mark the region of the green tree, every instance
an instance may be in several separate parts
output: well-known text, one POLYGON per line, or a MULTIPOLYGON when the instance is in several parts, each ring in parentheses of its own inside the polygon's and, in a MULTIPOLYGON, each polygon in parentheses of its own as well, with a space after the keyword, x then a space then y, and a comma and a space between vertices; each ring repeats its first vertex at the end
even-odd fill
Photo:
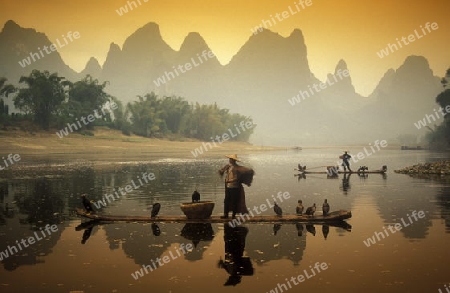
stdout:
POLYGON ((111 96, 111 102, 115 103, 117 105, 117 109, 113 109, 113 120, 111 124, 111 127, 115 129, 121 130, 123 134, 128 135, 132 134, 131 133, 131 124, 126 117, 125 113, 126 109, 123 105, 123 103, 116 98, 111 96))
POLYGON ((25 88, 20 88, 18 94, 14 99, 14 105, 20 110, 33 115, 34 121, 44 129, 49 130, 51 116, 56 113, 59 107, 66 97, 66 91, 65 87, 68 83, 64 81, 65 77, 59 77, 57 73, 51 74, 47 71, 42 72, 38 70, 33 70, 29 76, 22 76, 19 81, 20 83, 24 83, 29 87, 25 88))
POLYGON ((16 89, 13 85, 9 84, 6 84, 7 79, 3 77, 1 78, 0 79, 0 116, 4 115, 8 115, 9 113, 8 105, 5 105, 3 98, 7 98, 9 94, 13 93, 17 90, 16 89))
MULTIPOLYGON (((111 117, 109 116, 110 110, 104 112, 108 115, 102 115, 104 114, 100 111, 111 98, 104 90, 107 84, 107 82, 100 84, 98 80, 92 78, 89 74, 81 80, 74 83, 69 83, 69 99, 62 105, 60 114, 68 120, 72 120, 76 118, 87 117, 95 112, 102 116, 102 120, 111 121, 111 117)), ((90 123, 84 126, 92 131, 95 123, 90 123)))
POLYGON ((158 136, 166 129, 165 124, 162 118, 161 102, 158 98, 153 92, 144 96, 138 96, 138 101, 136 101, 127 105, 127 115, 132 123, 132 130, 135 134, 147 137, 158 136))
POLYGON ((448 114, 444 116, 444 120, 442 124, 432 129, 428 127, 428 129, 431 131, 425 136, 430 144, 439 148, 443 146, 444 147, 448 147, 450 144, 450 116, 447 111, 450 107, 450 89, 448 86, 450 79, 450 67, 446 72, 446 76, 442 78, 441 83, 443 85, 444 91, 439 94, 436 98, 436 102, 443 108, 444 113, 448 114))
POLYGON ((160 104, 162 112, 161 118, 164 119, 165 125, 166 123, 167 128, 171 133, 178 134, 180 133, 181 125, 183 123, 183 119, 190 111, 190 107, 188 102, 183 99, 179 97, 164 97, 160 104))

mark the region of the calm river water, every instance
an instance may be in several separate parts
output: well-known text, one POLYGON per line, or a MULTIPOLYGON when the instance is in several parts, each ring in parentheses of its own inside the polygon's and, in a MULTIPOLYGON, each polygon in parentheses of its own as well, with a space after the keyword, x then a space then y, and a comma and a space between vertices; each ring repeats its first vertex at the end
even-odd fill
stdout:
MULTIPOLYGON (((248 292, 368 292, 445 292, 445 285, 450 286, 449 264, 450 230, 450 180, 428 178, 414 178, 393 172, 393 170, 418 163, 448 158, 447 154, 418 151, 381 150, 360 162, 373 170, 388 165, 388 175, 370 174, 366 179, 355 175, 328 180, 325 174, 308 175, 304 178, 295 177, 294 169, 300 162, 310 168, 335 164, 341 148, 275 152, 242 156, 242 165, 253 167, 256 173, 252 187, 245 187, 247 207, 259 206, 279 192, 288 192, 292 196, 280 204, 286 214, 293 214, 299 198, 307 206, 317 203, 319 212, 323 199, 327 198, 332 210, 352 210, 353 216, 345 227, 290 224, 277 225, 248 223, 232 230, 223 224, 119 223, 91 224, 75 215, 74 209, 81 206, 80 194, 87 193, 94 201, 116 188, 123 188, 145 172, 155 173, 156 180, 146 183, 102 209, 102 213, 128 215, 149 215, 152 203, 159 202, 162 206, 160 215, 181 215, 180 203, 189 201, 192 192, 196 187, 204 200, 213 200, 216 204, 213 214, 220 214, 223 208, 223 183, 216 171, 228 161, 223 157, 191 160, 167 158, 131 165, 87 166, 65 171, 58 166, 32 169, 26 172, 0 174, 0 253, 3 252, 0 271, 0 292, 248 292), (386 234, 384 239, 379 235, 374 244, 366 246, 367 240, 377 232, 386 234), (399 222, 403 229, 394 233, 384 229, 399 222), (409 220, 414 210, 424 212, 425 217, 409 220), (184 253, 179 246, 188 244, 194 247, 184 253), (46 225, 58 228, 43 235, 46 225), (148 270, 142 270, 142 276, 132 275, 147 265, 148 270), (17 247, 23 238, 26 246, 17 247), (25 241, 31 237, 35 243, 25 241)), ((274 211, 268 210, 262 214, 271 215, 274 211)))

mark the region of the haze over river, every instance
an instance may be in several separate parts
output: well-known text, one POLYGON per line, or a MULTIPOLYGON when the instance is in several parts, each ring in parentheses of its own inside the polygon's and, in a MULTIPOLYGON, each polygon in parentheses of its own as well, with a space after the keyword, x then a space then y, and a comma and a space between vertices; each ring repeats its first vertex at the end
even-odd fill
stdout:
MULTIPOLYGON (((420 163, 447 159, 449 154, 420 151, 381 150, 353 165, 353 170, 364 164, 372 170, 388 165, 387 175, 372 174, 362 178, 356 174, 329 179, 326 174, 312 174, 302 178, 294 177, 298 162, 314 170, 325 170, 324 165, 335 165, 342 149, 336 148, 280 151, 241 156, 241 165, 254 168, 256 174, 251 187, 245 187, 247 207, 260 206, 279 192, 288 192, 292 196, 280 204, 285 214, 293 214, 299 198, 307 206, 317 203, 319 215, 323 201, 327 198, 332 210, 351 210, 353 215, 343 227, 289 224, 280 225, 248 223, 232 230, 224 224, 134 223, 106 223, 76 227, 89 221, 75 216, 74 209, 81 206, 80 194, 87 193, 92 200, 98 200, 115 188, 124 187, 146 172, 155 174, 156 179, 137 188, 101 209, 101 213, 127 215, 149 215, 152 203, 158 202, 162 205, 160 215, 181 215, 180 203, 190 201, 191 193, 197 188, 203 200, 213 200, 216 204, 213 214, 218 215, 223 211, 224 185, 216 171, 228 162, 225 157, 188 159, 164 158, 147 162, 114 164, 98 163, 66 169, 56 164, 0 174, 0 252, 15 252, 11 247, 34 235, 47 225, 57 224, 57 231, 7 257, 3 254, 0 271, 0 292, 222 292, 349 292, 438 292, 450 284, 449 267, 450 223, 450 180, 439 178, 414 178, 392 170, 420 163), (402 229, 368 246, 363 242, 396 223, 404 223, 402 229), (170 260, 136 278, 132 274, 168 255, 170 260), (187 254, 179 253, 181 244, 196 244, 187 254), (425 217, 409 221, 413 211, 424 211, 425 217), (311 272, 317 262, 326 264, 326 270, 311 272), (305 277, 301 283, 292 281, 300 275, 305 277)), ((355 147, 350 149, 351 155, 363 150, 355 147)), ((268 210, 262 215, 272 215, 274 211, 268 210)))

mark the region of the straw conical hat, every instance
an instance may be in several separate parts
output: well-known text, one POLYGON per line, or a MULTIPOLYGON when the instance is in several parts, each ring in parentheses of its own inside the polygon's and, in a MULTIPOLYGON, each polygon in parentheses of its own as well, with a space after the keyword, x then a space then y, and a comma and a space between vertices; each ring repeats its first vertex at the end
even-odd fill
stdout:
POLYGON ((231 154, 233 155, 225 155, 225 157, 232 159, 238 162, 240 162, 240 160, 238 159, 236 154, 231 154))

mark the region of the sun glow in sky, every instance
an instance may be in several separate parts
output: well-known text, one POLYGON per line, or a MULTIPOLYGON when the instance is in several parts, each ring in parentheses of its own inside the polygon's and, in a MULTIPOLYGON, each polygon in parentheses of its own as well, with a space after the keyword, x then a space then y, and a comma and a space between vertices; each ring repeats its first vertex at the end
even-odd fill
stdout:
POLYGON ((3 0, 1 6, 0 25, 11 19, 24 28, 34 28, 39 32, 45 33, 52 42, 69 31, 79 31, 81 38, 59 50, 64 61, 73 69, 79 72, 84 68, 90 57, 94 57, 103 65, 111 43, 115 43, 122 47, 124 40, 139 28, 150 22, 158 23, 163 38, 173 49, 178 50, 189 32, 199 32, 223 65, 227 64, 250 37, 252 33, 251 29, 272 17, 278 21, 267 28, 285 37, 289 36, 294 29, 299 28, 303 33, 308 51, 308 58, 311 70, 319 79, 325 80, 327 74, 332 72, 340 59, 346 60, 355 88, 359 94, 369 95, 389 68, 397 69, 409 55, 422 55, 427 58, 435 75, 442 76, 450 65, 450 1, 446 0, 415 1, 407 0, 386 0, 372 1, 350 0, 311 0, 309 7, 306 0, 245 0, 192 0, 188 1, 172 0, 134 0, 137 7, 121 16, 115 11, 133 0, 92 1, 88 0, 69 1, 53 0, 3 0), (390 44, 419 30, 428 22, 438 24, 438 28, 385 57, 381 58, 376 54, 390 44), (289 12, 279 22, 276 17, 277 13, 281 14, 285 11, 289 12), (291 13, 289 7, 296 13, 291 13))

